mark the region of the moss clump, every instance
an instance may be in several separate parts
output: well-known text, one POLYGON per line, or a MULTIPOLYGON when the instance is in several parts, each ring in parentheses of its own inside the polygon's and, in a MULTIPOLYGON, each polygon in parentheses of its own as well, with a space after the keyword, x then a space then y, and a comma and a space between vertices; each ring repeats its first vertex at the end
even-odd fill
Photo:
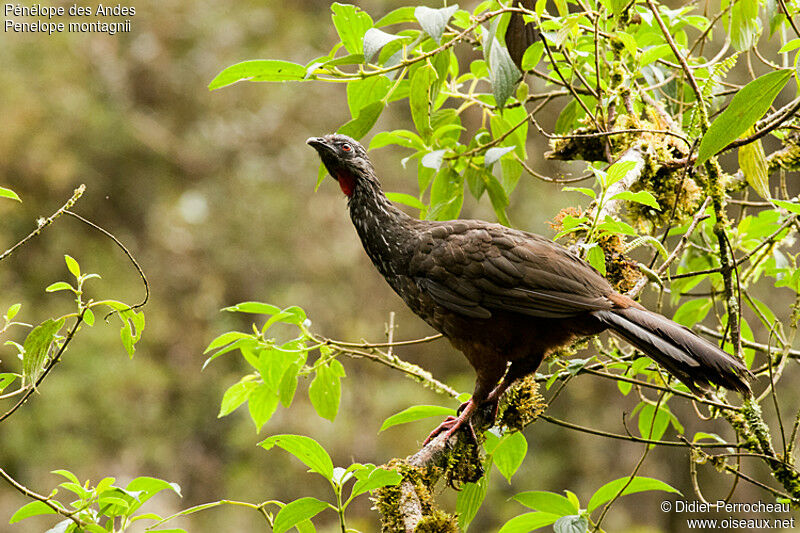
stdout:
POLYGON ((781 168, 787 171, 800 171, 800 145, 797 138, 792 138, 784 142, 785 146, 779 151, 775 152, 768 157, 768 172, 771 173, 781 168))
POLYGON ((635 262, 628 259, 625 253, 625 246, 620 235, 605 233, 598 239, 598 243, 604 253, 606 270, 606 277, 618 292, 625 292, 631 289, 637 282, 640 278, 641 274, 635 262))
POLYGON ((458 533, 459 529, 456 517, 445 512, 439 509, 435 509, 432 514, 426 516, 419 522, 414 530, 415 533, 458 533))
POLYGON ((532 422, 546 409, 547 405, 542 395, 538 393, 539 386, 532 373, 523 379, 518 381, 508 390, 504 396, 498 417, 498 425, 511 431, 519 431, 532 422))
MULTIPOLYGON (((466 431, 460 431, 456 445, 448 453, 447 460, 447 464, 445 468, 446 481, 449 486, 458 489, 462 483, 473 483, 478 481, 483 476, 485 472, 482 466, 482 459, 479 443, 468 437, 466 431)), ((477 435, 483 435, 481 430, 476 435, 476 437, 482 439, 482 437, 477 437, 477 435)))
POLYGON ((643 204, 633 203, 628 204, 628 215, 633 226, 648 231, 652 226, 659 227, 670 223, 679 224, 684 222, 696 212, 703 200, 703 192, 691 177, 683 172, 683 167, 664 166, 663 162, 686 156, 676 144, 675 139, 654 134, 648 135, 649 139, 638 145, 645 159, 645 165, 639 180, 632 187, 633 191, 645 190, 653 194, 660 207, 660 211, 643 204))
POLYGON ((405 533, 405 524, 402 514, 403 495, 402 488, 406 482, 410 482, 420 504, 423 515, 428 516, 436 511, 431 490, 441 474, 441 469, 434 467, 424 468, 414 467, 398 459, 394 459, 384 466, 397 471, 402 475, 402 482, 396 485, 383 487, 373 492, 372 500, 375 508, 380 514, 383 533, 405 533))
MULTIPOLYGON (((564 139, 552 139, 550 142, 552 150, 544 154, 546 159, 561 160, 567 161, 571 160, 602 161, 606 161, 605 148, 605 142, 603 137, 598 136, 596 137, 580 137, 576 138, 572 137, 564 139)), ((568 134, 575 135, 581 135, 598 133, 594 126, 578 128, 568 134)))

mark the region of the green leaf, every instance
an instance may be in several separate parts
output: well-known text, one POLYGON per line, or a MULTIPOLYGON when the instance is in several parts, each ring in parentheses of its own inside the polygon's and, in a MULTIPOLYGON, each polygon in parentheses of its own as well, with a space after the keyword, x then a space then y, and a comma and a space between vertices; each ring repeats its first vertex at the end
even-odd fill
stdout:
POLYGON ((486 181, 487 179, 486 174, 490 174, 490 170, 483 167, 477 167, 473 165, 469 165, 464 172, 464 179, 471 193, 475 199, 479 200, 485 191, 486 189, 486 181))
POLYGON ((34 501, 25 505, 16 511, 9 521, 9 524, 13 524, 30 517, 47 514, 56 514, 56 511, 42 501, 34 501))
POLYGON ((218 348, 228 345, 233 342, 242 339, 251 339, 253 335, 236 331, 231 331, 222 334, 212 340, 203 353, 207 353, 218 348))
POLYGON ((567 498, 559 494, 545 491, 529 491, 515 495, 513 498, 523 505, 531 509, 560 516, 573 515, 579 513, 579 508, 567 498))
POLYGON ((4 390, 16 380, 17 375, 12 373, 0 373, 0 393, 4 390))
POLYGON ((453 416, 457 414, 455 409, 440 406, 430 405, 415 405, 391 416, 384 421, 379 431, 380 432, 394 426, 432 417, 453 416))
POLYGON ((796 38, 789 41, 780 48, 779 53, 787 53, 796 49, 800 47, 800 38, 796 38))
POLYGON ((325 61, 314 66, 312 65, 307 67, 307 73, 306 75, 307 79, 316 68, 328 68, 341 65, 356 65, 364 62, 364 58, 363 54, 360 53, 356 54, 349 54, 331 59, 325 61))
POLYGON ((418 132, 424 139, 428 139, 432 132, 430 121, 429 104, 429 93, 433 80, 436 76, 435 71, 431 65, 425 64, 414 72, 410 83, 409 104, 413 121, 418 132))
MULTIPOLYGON (((736 50, 741 52, 752 48, 761 32, 761 25, 758 15, 759 9, 758 0, 739 0, 734 2, 731 10, 730 23, 730 31, 731 43, 736 50)), ((725 26, 729 26, 726 21, 725 26)))
POLYGON ((645 66, 659 59, 672 55, 672 47, 668 44, 661 44, 647 48, 642 54, 640 58, 640 65, 645 66))
POLYGON ((692 327, 706 317, 712 305, 712 299, 695 299, 682 304, 673 316, 673 321, 688 327, 692 327))
POLYGON ((260 431, 263 426, 271 417, 277 408, 279 397, 276 391, 272 388, 265 384, 260 384, 258 387, 251 391, 248 397, 248 406, 250 415, 256 427, 256 431, 260 431))
POLYGON ((650 403, 642 402, 638 413, 638 426, 641 436, 645 439, 660 440, 669 425, 670 415, 668 408, 662 405, 658 407, 658 411, 656 413, 656 406, 650 403))
POLYGON ((509 205, 508 195, 500 182, 494 175, 488 173, 484 174, 486 180, 485 185, 493 208, 499 222, 504 225, 510 226, 510 223, 505 212, 506 207, 509 205))
MULTIPOLYGON (((148 499, 162 490, 171 490, 180 496, 181 494, 181 487, 176 483, 169 482, 164 480, 148 476, 141 476, 134 479, 126 485, 126 490, 132 492, 140 492, 146 495, 145 500, 148 499)), ((139 497, 140 501, 143 500, 141 494, 139 497)))
POLYGON ((1 187, 0 188, 0 197, 13 199, 14 200, 22 202, 21 201, 21 200, 17 194, 13 191, 9 189, 1 187))
POLYGON ((291 405, 298 385, 298 379, 297 377, 299 372, 305 364, 305 356, 301 356, 301 358, 289 365, 282 375, 278 388, 279 388, 279 398, 282 405, 287 408, 291 405))
POLYGON ((69 255, 65 255, 64 258, 69 271, 73 274, 74 277, 78 278, 81 274, 79 266, 76 260, 69 255))
POLYGON ((308 391, 311 402, 318 415, 323 418, 333 421, 338 413, 341 391, 340 379, 328 365, 323 365, 318 368, 314 379, 310 385, 308 391))
POLYGON ((504 436, 492 453, 493 462, 500 472, 507 480, 510 484, 511 478, 521 465, 527 452, 527 442, 524 436, 521 432, 514 432, 504 436))
POLYGON ((614 195, 611 199, 616 199, 639 203, 649 206, 660 211, 661 209, 655 197, 648 191, 640 191, 636 192, 624 191, 614 195))
MULTIPOLYGON (((456 505, 456 510, 458 518, 458 524, 462 532, 466 532, 470 524, 476 515, 488 491, 488 475, 484 475, 477 483, 465 483, 459 492, 456 505)), ((485 465, 486 471, 491 467, 491 463, 485 465)))
POLYGON ((568 133, 576 122, 582 116, 584 112, 577 100, 572 99, 568 102, 562 110, 556 121, 555 128, 555 133, 561 135, 568 133))
POLYGON ((544 46, 541 41, 537 41, 526 49, 521 62, 522 68, 525 71, 534 69, 540 61, 544 51, 544 46))
POLYGON ((302 81, 306 75, 306 67, 296 63, 279 60, 249 60, 232 65, 220 72, 210 83, 208 87, 212 91, 240 81, 268 81, 272 82, 283 81, 302 81))
POLYGON ((226 390, 222 398, 220 410, 218 414, 218 418, 228 415, 236 409, 247 400, 250 393, 259 385, 251 379, 244 378, 243 380, 233 385, 226 390))
POLYGON ((600 246, 595 243, 587 252, 586 260, 596 269, 602 274, 605 275, 606 273, 606 268, 605 255, 603 250, 600 246))
POLYGON ((451 168, 447 167, 439 171, 435 177, 431 188, 430 199, 431 207, 427 214, 427 218, 433 220, 449 220, 456 219, 460 213, 464 198, 463 178, 451 168))
MULTIPOLYGON (((770 200, 768 165, 763 147, 760 138, 752 142, 738 148, 738 159, 739 165, 748 183, 756 192, 760 197, 766 200, 770 200)), ((749 135, 755 132, 755 128, 752 127, 745 132, 745 136, 749 135)))
MULTIPOLYGON (((635 57, 637 50, 637 45, 635 37, 624 31, 619 31, 614 34, 623 44, 626 50, 630 56, 635 57)), ((622 3, 627 4, 627 0, 613 0, 617 3, 622 3)))
POLYGON ((609 187, 622 179, 637 166, 637 161, 628 159, 620 161, 613 164, 608 168, 604 182, 604 187, 609 187))
POLYGON ((306 436, 298 435, 285 434, 272 436, 258 444, 268 450, 277 445, 292 454, 308 466, 310 470, 319 474, 330 480, 333 478, 333 466, 331 458, 321 445, 311 438, 306 436))
POLYGON ((396 8, 375 22, 374 27, 381 27, 404 22, 412 22, 416 20, 414 12, 415 8, 412 6, 406 6, 404 7, 396 8))
POLYGON ((34 384, 38 379, 41 374, 46 359, 51 346, 54 340, 55 336, 64 324, 66 319, 62 318, 56 321, 52 319, 48 319, 34 328, 28 335, 23 344, 24 349, 23 364, 23 382, 26 384, 34 384))
POLYGON ((791 70, 785 69, 768 73, 752 81, 735 94, 731 102, 725 110, 716 118, 702 138, 698 151, 697 165, 701 165, 731 142, 740 137, 762 117, 769 109, 775 99, 788 81, 792 74, 791 70))
POLYGON ((572 515, 570 516, 564 516, 560 518, 555 522, 553 527, 554 533, 586 533, 588 530, 588 522, 587 518, 577 515, 572 515))
POLYGON ((521 73, 517 68, 509 54, 507 49, 499 43, 495 37, 490 51, 488 64, 489 66, 490 81, 495 99, 497 105, 502 108, 510 97, 514 95, 517 84, 521 78, 521 73))
POLYGON ((67 470, 62 469, 58 469, 50 472, 50 473, 62 476, 76 484, 79 483, 77 476, 71 472, 67 470))
POLYGON ((596 193, 593 189, 584 187, 563 187, 561 191, 570 192, 578 192, 587 196, 594 199, 596 198, 596 193))
POLYGON ((342 4, 337 2, 331 5, 332 19, 340 38, 346 49, 351 54, 361 54, 363 51, 363 42, 364 36, 368 29, 372 27, 373 22, 370 16, 365 12, 356 6, 349 4, 342 4))
POLYGON ((418 151, 422 151, 426 150, 426 146, 420 137, 416 134, 407 130, 396 130, 388 132, 379 132, 372 138, 369 147, 369 151, 379 148, 394 144, 409 148, 412 148, 418 151))
POLYGON ((797 203, 772 199, 772 203, 787 210, 788 211, 795 214, 800 214, 800 203, 797 203))
POLYGON ((369 63, 375 54, 381 50, 385 45, 393 41, 404 38, 403 36, 393 35, 373 27, 367 30, 363 39, 363 47, 364 63, 369 63))
POLYGON ((627 0, 610 0, 604 3, 606 7, 610 7, 614 18, 618 20, 624 9, 626 7, 630 4, 627 0))
POLYGON ((309 519, 315 516, 329 506, 327 503, 312 497, 303 497, 288 504, 281 508, 275 517, 273 529, 274 533, 284 533, 299 523, 309 519))
POLYGON ((360 110, 357 117, 346 123, 337 130, 337 133, 347 135, 357 140, 359 140, 370 131, 376 122, 384 108, 384 104, 381 100, 367 105, 360 110))
POLYGON ((420 25, 426 33, 430 36, 440 45, 441 39, 448 21, 458 9, 458 4, 453 5, 437 9, 432 9, 425 6, 419 6, 415 8, 414 15, 420 25))
POLYGON ((275 306, 260 302, 251 301, 239 303, 233 306, 223 308, 221 311, 250 313, 255 314, 262 314, 273 315, 279 313, 280 309, 275 306))
POLYGON ((45 290, 47 292, 54 292, 64 290, 68 290, 72 291, 76 290, 68 283, 61 281, 63 282, 56 282, 48 286, 45 290))
POLYGON ((425 210, 426 206, 417 198, 411 195, 404 193, 389 192, 385 194, 389 200, 396 203, 400 203, 421 210, 425 210))
POLYGON ((5 315, 5 318, 9 321, 13 320, 14 318, 18 313, 21 308, 21 303, 17 303, 12 305, 8 308, 8 309, 5 315))
MULTIPOLYGON (((610 501, 618 494, 626 484, 630 478, 624 477, 605 484, 596 491, 591 498, 587 509, 588 513, 591 513, 600 506, 610 501)), ((640 476, 636 476, 622 493, 621 496, 646 491, 656 490, 682 494, 677 490, 666 483, 657 479, 640 476)))
POLYGON ((402 476, 398 471, 381 468, 376 468, 370 472, 368 476, 358 480, 353 486, 351 493, 351 498, 369 491, 372 491, 385 486, 393 486, 399 484, 402 480, 402 476))
POLYGON ((561 517, 555 514, 540 512, 533 512, 517 516, 506 522, 497 533, 528 533, 533 530, 553 524, 561 517))
POLYGON ((349 82, 347 85, 347 99, 350 112, 352 117, 357 118, 361 110, 372 103, 381 101, 389 91, 391 86, 391 82, 386 76, 374 76, 361 80, 349 82))

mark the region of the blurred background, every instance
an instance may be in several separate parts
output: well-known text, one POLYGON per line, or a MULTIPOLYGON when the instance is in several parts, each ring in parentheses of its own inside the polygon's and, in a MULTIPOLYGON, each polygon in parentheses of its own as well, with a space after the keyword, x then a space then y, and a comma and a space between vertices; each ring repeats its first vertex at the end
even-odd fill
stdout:
MULTIPOLYGON (((389 312, 397 312, 397 339, 413 339, 433 332, 409 312, 370 265, 351 226, 342 194, 329 178, 315 194, 318 159, 304 139, 333 131, 349 119, 343 84, 240 84, 211 93, 205 86, 221 69, 244 59, 277 58, 303 63, 328 51, 336 39, 326 1, 136 1, 130 34, 3 34, 0 49, 5 81, 0 86, 0 185, 15 189, 24 203, 0 202, 2 250, 31 231, 37 217, 52 214, 82 182, 88 189, 74 210, 114 233, 138 257, 153 290, 145 312, 147 326, 134 358, 130 361, 119 343, 118 324, 98 324, 83 332, 39 392, 1 428, 0 464, 21 482, 46 495, 61 479, 48 472, 63 467, 92 482, 113 475, 121 483, 143 474, 179 483, 184 497, 162 493, 144 508, 165 515, 196 504, 225 498, 257 502, 273 498, 288 501, 302 496, 331 497, 327 484, 282 450, 265 451, 255 444, 272 433, 299 433, 314 436, 342 467, 354 461, 381 463, 413 453, 438 419, 377 432, 384 418, 416 403, 456 404, 370 362, 347 360, 341 408, 335 424, 317 417, 302 390, 290 411, 281 407, 259 435, 243 409, 221 420, 216 417, 223 391, 248 371, 236 355, 223 356, 202 372, 203 349, 219 332, 248 327, 251 316, 220 313, 219 308, 249 299, 305 308, 317 333, 344 340, 383 340, 389 312)), ((98 272, 103 278, 89 283, 89 296, 138 303, 144 292, 135 270, 111 241, 66 216, 0 265, 0 310, 23 301, 19 319, 33 324, 72 309, 66 293, 45 294, 46 285, 68 277, 62 254, 75 256, 85 272, 98 272)), ((540 422, 528 428, 529 455, 510 486, 495 471, 489 498, 471 527, 473 531, 491 531, 526 508, 508 499, 521 490, 575 491, 584 502, 603 483, 630 473, 642 447, 569 431, 540 422)), ((623 410, 630 413, 637 400, 620 396, 614 383, 581 375, 549 409, 552 416, 619 432, 623 410)), ((561 186, 523 177, 508 212, 516 227, 553 236, 547 222, 578 197, 559 195, 561 186)), ((660 493, 648 493, 621 499, 604 523, 607 530, 634 532, 681 531, 680 516, 659 512, 660 493)), ((472 390, 473 372, 459 353, 442 341, 398 350, 398 354, 462 391, 472 390)), ((173 523, 194 533, 268 530, 258 513, 239 508, 219 508, 173 523)), ((664 479, 693 500, 685 450, 656 449, 639 473, 664 479)), ((415 194, 417 177, 399 164, 405 152, 386 148, 371 154, 388 190, 415 194)), ((0 531, 44 531, 56 521, 50 518, 3 526, 26 499, 9 487, 0 486, 0 531)), ((690 404, 674 401, 673 410, 684 415, 687 436, 701 430, 731 436, 721 424, 698 421, 690 404)), ((360 498, 350 512, 351 527, 376 532, 380 526, 367 498, 360 498)), ((708 499, 725 498, 733 479, 700 466, 708 499)), ((409 126, 407 107, 397 104, 386 111, 373 131, 409 126)), ((781 398, 792 412, 798 405, 797 371, 790 367, 781 398)), ((395 0, 367 0, 359 4, 376 19, 402 3, 395 0)), ((766 284, 763 297, 787 313, 792 294, 766 284)), ((462 216, 494 219, 490 206, 467 198, 462 216)), ((548 176, 569 171, 571 167, 531 157, 530 165, 548 176)), ((735 501, 767 500, 764 494, 740 484, 735 501)), ((317 521, 321 531, 335 531, 334 513, 323 513, 317 521)), ((528 153, 541 154, 548 148, 544 139, 532 134, 528 153)), ((447 488, 439 498, 444 509, 454 510, 455 493, 447 488)), ((550 132, 557 116, 539 116, 550 132)), ((0 359, 14 357, 11 347, 3 347, 0 359)))

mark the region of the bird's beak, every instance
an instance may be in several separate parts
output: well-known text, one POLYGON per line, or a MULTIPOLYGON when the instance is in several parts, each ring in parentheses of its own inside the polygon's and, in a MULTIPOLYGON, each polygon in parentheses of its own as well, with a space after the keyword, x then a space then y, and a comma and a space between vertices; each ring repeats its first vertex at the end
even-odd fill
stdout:
POLYGON ((333 147, 322 137, 311 137, 307 139, 306 143, 316 149, 320 154, 324 150, 331 152, 333 151, 333 147))

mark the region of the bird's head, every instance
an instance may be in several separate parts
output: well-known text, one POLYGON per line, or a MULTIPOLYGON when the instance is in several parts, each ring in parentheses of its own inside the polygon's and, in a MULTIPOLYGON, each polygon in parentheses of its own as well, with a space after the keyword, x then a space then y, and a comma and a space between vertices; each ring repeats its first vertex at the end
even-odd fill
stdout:
POLYGON ((346 135, 338 134, 332 134, 321 137, 311 137, 306 142, 316 150, 329 173, 339 184, 341 189, 348 197, 352 196, 359 184, 368 181, 376 181, 373 169, 365 150, 361 144, 346 135))

